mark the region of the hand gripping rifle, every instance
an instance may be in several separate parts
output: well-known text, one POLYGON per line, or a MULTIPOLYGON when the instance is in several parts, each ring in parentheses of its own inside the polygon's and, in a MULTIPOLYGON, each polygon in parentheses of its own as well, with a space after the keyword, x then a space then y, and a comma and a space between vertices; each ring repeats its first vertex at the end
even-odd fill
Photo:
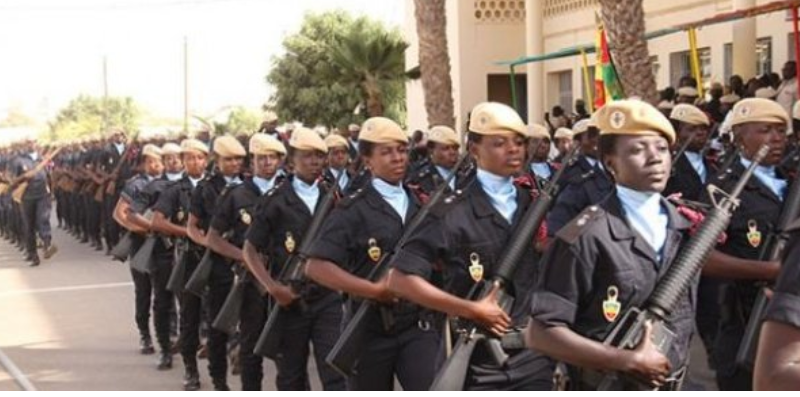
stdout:
MULTIPOLYGON (((789 237, 786 230, 792 222, 796 220, 800 214, 800 177, 795 177, 785 201, 780 215, 777 227, 768 235, 760 255, 760 261, 778 261, 782 256, 789 237)), ((738 349, 735 361, 738 366, 750 370, 754 368, 756 352, 760 335, 761 326, 769 300, 765 293, 766 285, 762 285, 753 304, 741 343, 738 349)), ((800 164, 798 164, 796 175, 800 176, 800 164)))
MULTIPOLYGON (((319 233, 325 219, 335 203, 337 193, 340 189, 340 183, 347 170, 343 170, 339 175, 324 197, 315 213, 296 254, 291 255, 284 264, 278 277, 279 282, 291 285, 300 283, 304 280, 303 269, 308 257, 308 252, 319 233)), ((282 337, 282 329, 279 324, 282 317, 287 309, 280 306, 276 303, 270 312, 254 349, 255 354, 273 359, 278 357, 280 344, 282 337)), ((296 303, 302 308, 305 304, 299 297, 296 303)))
MULTIPOLYGON (((391 309, 385 306, 381 306, 376 302, 364 299, 344 329, 336 343, 326 358, 326 362, 343 375, 347 377, 354 375, 357 363, 362 353, 364 346, 364 335, 368 325, 368 319, 374 315, 374 311, 380 308, 385 327, 391 323, 391 309)), ((468 153, 463 153, 459 159, 453 170, 437 188, 429 199, 415 215, 404 229, 403 233, 391 251, 384 252, 367 278, 374 283, 384 277, 388 270, 389 261, 397 249, 403 246, 412 233, 418 228, 434 206, 440 202, 444 196, 450 182, 454 178, 468 157, 468 153)))
MULTIPOLYGON (((684 295, 691 286, 695 277, 702 268, 717 243, 720 234, 725 231, 734 212, 740 203, 739 196, 748 182, 755 169, 768 153, 768 146, 764 145, 759 150, 752 163, 747 169, 731 193, 727 194, 714 185, 708 185, 708 192, 714 206, 708 214, 696 233, 685 245, 649 297, 643 309, 634 307, 629 309, 615 325, 604 341, 603 344, 623 349, 634 349, 640 342, 647 322, 653 322, 652 342, 662 354, 667 355, 676 336, 673 330, 665 323, 684 295), (717 195, 723 196, 721 200, 716 200, 717 195)), ((612 390, 620 376, 618 373, 607 373, 600 382, 597 390, 612 390)))
MULTIPOLYGON (((552 180, 540 194, 535 203, 529 206, 513 235, 504 250, 492 279, 477 285, 479 292, 471 295, 470 299, 477 301, 489 295, 495 286, 499 286, 497 303, 508 314, 513 306, 515 298, 509 288, 523 255, 532 246, 535 234, 540 227, 552 205, 557 194, 558 184, 568 166, 574 159, 578 150, 577 145, 568 154, 562 167, 557 171, 552 180)), ((501 339, 478 325, 472 324, 461 332, 451 354, 439 370, 431 386, 431 391, 463 390, 472 355, 478 343, 484 343, 493 361, 499 366, 504 366, 509 356, 504 352, 501 339)))

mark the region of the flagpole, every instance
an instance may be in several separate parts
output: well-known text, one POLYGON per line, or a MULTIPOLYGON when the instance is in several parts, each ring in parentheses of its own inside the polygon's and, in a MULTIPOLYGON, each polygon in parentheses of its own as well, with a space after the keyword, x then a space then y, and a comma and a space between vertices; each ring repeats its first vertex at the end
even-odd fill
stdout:
POLYGON ((704 99, 704 94, 702 76, 702 72, 700 67, 700 63, 698 50, 697 45, 696 28, 693 27, 688 30, 688 36, 689 42, 692 72, 696 80, 697 86, 698 96, 700 99, 704 99))
POLYGON ((590 84, 589 68, 588 59, 585 49, 581 48, 580 52, 581 52, 583 67, 583 75, 584 85, 586 88, 586 92, 587 98, 585 98, 589 104, 590 113, 594 113, 594 104, 593 100, 592 87, 590 84))

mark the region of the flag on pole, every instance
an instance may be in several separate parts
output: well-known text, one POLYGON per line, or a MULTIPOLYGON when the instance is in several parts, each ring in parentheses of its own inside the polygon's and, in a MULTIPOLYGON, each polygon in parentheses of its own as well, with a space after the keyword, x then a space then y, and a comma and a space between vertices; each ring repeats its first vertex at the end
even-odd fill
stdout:
POLYGON ((596 43, 596 48, 597 60, 595 68, 595 110, 599 109, 608 101, 618 100, 624 98, 624 93, 610 54, 608 46, 607 37, 602 23, 598 23, 596 43))

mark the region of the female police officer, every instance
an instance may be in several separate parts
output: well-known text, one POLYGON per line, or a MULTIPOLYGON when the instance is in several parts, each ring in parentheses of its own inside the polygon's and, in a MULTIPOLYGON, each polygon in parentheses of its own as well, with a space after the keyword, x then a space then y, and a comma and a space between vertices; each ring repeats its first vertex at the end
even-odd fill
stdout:
POLYGON ((354 309, 353 300, 365 298, 390 304, 394 324, 385 324, 378 315, 370 319, 370 325, 363 342, 365 346, 364 352, 358 363, 358 374, 348 380, 350 388, 360 390, 392 390, 395 374, 404 390, 427 390, 434 376, 434 358, 438 337, 421 314, 419 308, 406 302, 393 303, 396 299, 387 287, 386 278, 375 283, 366 279, 383 254, 391 251, 402 233, 404 227, 420 208, 417 199, 402 185, 408 164, 408 139, 406 133, 394 122, 385 118, 376 117, 367 120, 362 127, 359 140, 359 152, 374 178, 360 190, 344 199, 329 215, 310 251, 306 273, 311 279, 329 288, 345 292, 349 297, 348 310, 354 309))
MULTIPOLYGON (((495 103, 481 103, 473 109, 469 129, 470 152, 477 164, 476 178, 462 191, 457 191, 433 211, 433 215, 412 236, 394 258, 390 287, 397 295, 432 309, 477 322, 499 333, 506 333, 507 328, 524 328, 531 289, 535 281, 537 257, 531 243, 514 275, 512 288, 517 299, 508 314, 503 312, 492 297, 477 301, 468 300, 467 296, 475 284, 493 277, 499 260, 528 206, 532 205, 530 193, 514 187, 513 178, 525 165, 528 129, 515 111, 506 105, 495 103), (431 281, 437 272, 435 264, 441 264, 445 286, 437 286, 431 281)), ((480 347, 473 355, 465 387, 471 390, 512 390, 551 389, 552 372, 549 360, 519 346, 511 348, 503 346, 509 357, 506 365, 497 366, 480 347)), ((539 139, 549 138, 545 130, 533 130, 539 139)))
MULTIPOLYGON (((609 103, 595 115, 601 132, 600 151, 604 166, 614 178, 616 184, 611 195, 597 205, 589 207, 557 233, 541 264, 540 276, 532 298, 528 342, 530 347, 568 364, 575 389, 587 389, 597 387, 595 379, 591 379, 592 370, 623 372, 640 379, 651 386, 668 386, 675 389, 679 384, 680 370, 686 365, 693 318, 690 293, 686 293, 667 324, 676 332, 676 340, 666 357, 656 350, 649 338, 649 327, 640 345, 634 351, 617 349, 602 343, 614 322, 630 307, 641 307, 675 258, 681 241, 690 224, 660 195, 669 179, 671 166, 670 145, 675 139, 675 133, 669 121, 655 108, 643 102, 630 100, 609 103), (668 376, 675 381, 665 385, 668 376)), ((626 389, 637 387, 632 382, 623 381, 612 386, 626 389)))

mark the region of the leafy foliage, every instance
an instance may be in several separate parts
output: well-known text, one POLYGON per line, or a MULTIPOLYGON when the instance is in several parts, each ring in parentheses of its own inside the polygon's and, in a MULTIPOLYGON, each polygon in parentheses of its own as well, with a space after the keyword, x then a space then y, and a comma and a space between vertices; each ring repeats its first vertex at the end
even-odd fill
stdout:
POLYGON ((80 95, 69 102, 69 104, 59 111, 55 118, 50 124, 50 138, 54 140, 72 139, 95 133, 103 132, 104 126, 104 116, 107 108, 107 127, 120 127, 133 134, 138 128, 141 113, 131 97, 120 98, 116 97, 109 97, 105 107, 103 98, 84 95, 80 95))

